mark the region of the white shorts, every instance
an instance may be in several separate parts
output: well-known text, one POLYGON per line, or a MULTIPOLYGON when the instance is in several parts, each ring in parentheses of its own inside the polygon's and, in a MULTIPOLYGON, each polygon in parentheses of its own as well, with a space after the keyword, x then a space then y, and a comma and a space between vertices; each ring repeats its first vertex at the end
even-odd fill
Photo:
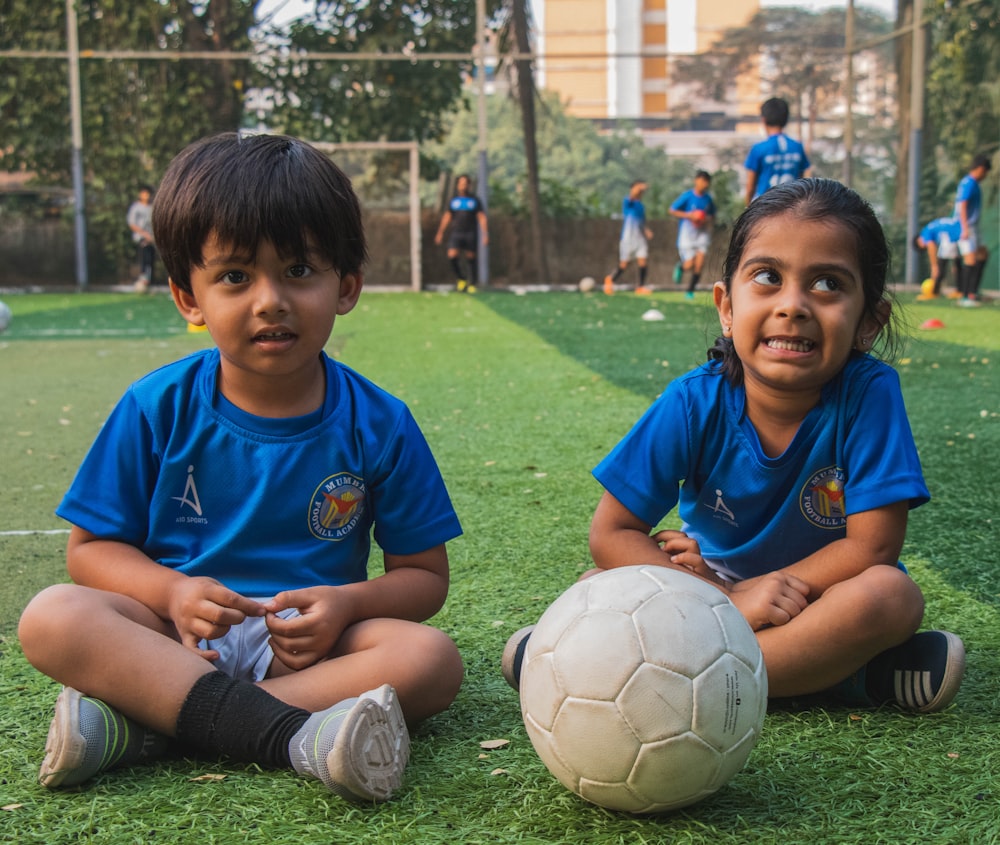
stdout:
POLYGON ((957 257, 959 253, 959 244, 952 241, 947 234, 941 233, 939 240, 937 255, 939 259, 945 260, 949 260, 957 257))
MULTIPOLYGON (((682 233, 678 240, 678 252, 682 261, 685 262, 692 260, 697 254, 707 252, 710 245, 711 235, 709 231, 697 231, 693 234, 686 234, 682 233)), ((684 228, 689 231, 688 227, 684 228)))
POLYGON ((970 225, 969 230, 969 238, 958 240, 958 251, 963 256, 975 254, 978 248, 978 231, 976 227, 970 225))
MULTIPOLYGON (((221 638, 210 640, 202 640, 199 646, 203 649, 217 650, 221 656, 213 663, 216 669, 236 679, 258 682, 264 679, 274 658, 274 654, 269 644, 270 633, 266 625, 265 617, 247 617, 242 624, 231 627, 228 633, 221 638)), ((293 618, 300 615, 298 609, 290 608, 276 614, 283 619, 293 618)), ((256 599, 263 602, 268 599, 256 599)))
POLYGON ((645 260, 648 256, 648 242, 641 234, 620 239, 619 246, 619 259, 621 263, 626 263, 634 259, 641 259, 645 260))

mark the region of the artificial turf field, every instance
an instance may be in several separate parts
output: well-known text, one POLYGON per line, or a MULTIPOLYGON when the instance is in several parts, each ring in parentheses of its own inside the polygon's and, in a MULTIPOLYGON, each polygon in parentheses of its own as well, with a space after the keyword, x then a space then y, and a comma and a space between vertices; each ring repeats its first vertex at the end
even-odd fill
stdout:
POLYGON ((178 757, 145 767, 107 772, 81 788, 50 793, 34 781, 57 687, 26 665, 15 636, 18 612, 35 591, 64 577, 65 526, 52 513, 103 418, 132 379, 211 341, 205 333, 188 333, 167 297, 120 294, 3 295, 16 316, 0 342, 3 400, 0 404, 0 731, 0 841, 18 843, 725 843, 987 843, 1000 841, 1000 697, 1000 561, 997 554, 1000 306, 963 310, 947 302, 917 303, 904 294, 900 303, 912 327, 936 316, 946 328, 928 333, 915 328, 897 367, 933 500, 912 513, 903 559, 928 596, 925 627, 945 627, 962 635, 969 653, 966 680, 954 705, 943 713, 918 718, 889 708, 869 712, 797 702, 774 707, 745 769, 715 796, 680 812, 642 819, 609 812, 579 800, 553 780, 534 753, 521 724, 516 696, 499 675, 499 656, 509 633, 530 622, 588 565, 587 529, 600 489, 589 473, 670 379, 701 362, 717 326, 707 293, 690 303, 672 292, 645 298, 556 292, 521 295, 487 291, 476 296, 364 293, 356 311, 338 320, 328 351, 408 402, 435 451, 466 532, 449 546, 453 584, 446 608, 433 621, 456 640, 466 660, 467 679, 453 707, 416 729, 406 781, 394 800, 378 807, 351 806, 295 773, 178 757), (666 316, 657 323, 640 319, 653 306, 666 316), (480 742, 509 739, 501 749, 485 750, 480 742))

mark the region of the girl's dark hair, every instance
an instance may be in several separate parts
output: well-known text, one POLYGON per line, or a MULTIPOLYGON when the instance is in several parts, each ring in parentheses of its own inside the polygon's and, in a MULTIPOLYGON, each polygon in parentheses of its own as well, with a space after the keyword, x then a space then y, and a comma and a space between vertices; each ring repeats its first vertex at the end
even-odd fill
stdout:
MULTIPOLYGON (((864 299, 864 315, 880 322, 885 319, 884 304, 892 303, 892 296, 887 286, 890 263, 890 253, 883 230, 870 204, 857 193, 836 180, 815 178, 800 179, 771 188, 751 202, 734 224, 729 246, 723 265, 723 282, 728 294, 747 244, 761 222, 775 216, 789 214, 806 221, 828 220, 839 223, 853 233, 857 249, 856 256, 861 273, 864 299)), ((742 365, 729 338, 719 337, 708 353, 709 359, 721 362, 721 369, 732 384, 741 384, 743 379, 742 365)), ((896 315, 890 310, 888 319, 879 335, 874 349, 881 358, 891 360, 898 354, 900 343, 899 334, 895 328, 896 315)), ((794 237, 794 231, 789 231, 789 237, 794 237)))
POLYGON ((270 241, 280 255, 305 259, 310 246, 321 254, 340 275, 359 273, 368 255, 358 199, 347 176, 325 155, 306 143, 287 136, 226 133, 195 141, 175 157, 165 173, 153 206, 153 226, 156 245, 170 277, 184 291, 191 292, 191 269, 204 265, 203 248, 210 235, 253 260, 262 241, 270 241))

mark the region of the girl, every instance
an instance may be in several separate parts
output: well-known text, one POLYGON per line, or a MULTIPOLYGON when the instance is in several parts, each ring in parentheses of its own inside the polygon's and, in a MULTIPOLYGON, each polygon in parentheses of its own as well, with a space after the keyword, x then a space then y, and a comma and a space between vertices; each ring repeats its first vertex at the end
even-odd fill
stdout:
MULTIPOLYGON (((965 661, 962 640, 943 630, 916 633, 924 611, 923 595, 899 562, 909 510, 929 500, 894 369, 871 355, 874 345, 891 354, 897 348, 886 284, 889 256, 884 234, 870 206, 854 192, 833 180, 803 179, 773 189, 755 200, 737 221, 714 298, 722 329, 708 363, 672 382, 636 425, 593 472, 605 489, 592 521, 589 547, 599 569, 651 563, 688 570, 722 588, 756 631, 765 661, 772 698, 829 691, 854 705, 892 703, 911 711, 932 712, 949 705, 960 687, 965 661), (683 522, 682 531, 652 530, 676 504, 683 522)), ((519 631, 507 646, 504 663, 508 680, 515 681, 526 636, 519 631)))

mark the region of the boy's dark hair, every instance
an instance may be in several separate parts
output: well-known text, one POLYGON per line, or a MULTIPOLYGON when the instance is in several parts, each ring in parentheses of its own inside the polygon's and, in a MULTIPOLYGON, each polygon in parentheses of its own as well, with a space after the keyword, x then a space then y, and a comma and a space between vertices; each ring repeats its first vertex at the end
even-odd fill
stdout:
POLYGON ((711 184, 711 175, 707 171, 703 170, 697 170, 695 174, 695 179, 702 179, 711 184))
POLYGON ((137 193, 147 192, 152 195, 154 193, 154 189, 152 185, 146 184, 140 184, 137 189, 137 193))
POLYGON ((770 98, 762 104, 760 112, 765 125, 779 128, 783 128, 787 125, 789 117, 789 107, 787 102, 781 98, 770 98))
POLYGON ((991 158, 984 154, 978 154, 973 157, 969 170, 974 170, 980 167, 984 167, 987 173, 991 170, 992 164, 991 158))
MULTIPOLYGON (((854 235, 857 251, 856 257, 861 274, 865 316, 882 320, 882 305, 893 300, 887 285, 890 263, 890 253, 883 229, 870 204, 854 191, 836 180, 810 178, 800 179, 774 187, 755 199, 735 222, 728 250, 723 264, 722 279, 728 294, 748 242, 754 235, 759 224, 771 217, 792 213, 797 220, 814 221, 820 220, 840 223, 854 235)), ((720 362, 723 373, 735 387, 743 382, 743 368, 730 338, 720 336, 708 353, 709 360, 720 362)), ((900 342, 892 323, 897 317, 890 311, 889 318, 878 338, 882 358, 892 359, 897 354, 900 342)))
POLYGON ((270 241, 280 255, 305 259, 310 248, 320 254, 341 276, 359 273, 368 256, 359 203, 347 176, 326 156, 305 142, 286 136, 225 133, 195 141, 176 156, 167 169, 153 206, 153 228, 158 250, 171 280, 183 290, 191 292, 191 270, 204 264, 203 247, 211 235, 241 255, 254 259, 261 242, 270 241))

